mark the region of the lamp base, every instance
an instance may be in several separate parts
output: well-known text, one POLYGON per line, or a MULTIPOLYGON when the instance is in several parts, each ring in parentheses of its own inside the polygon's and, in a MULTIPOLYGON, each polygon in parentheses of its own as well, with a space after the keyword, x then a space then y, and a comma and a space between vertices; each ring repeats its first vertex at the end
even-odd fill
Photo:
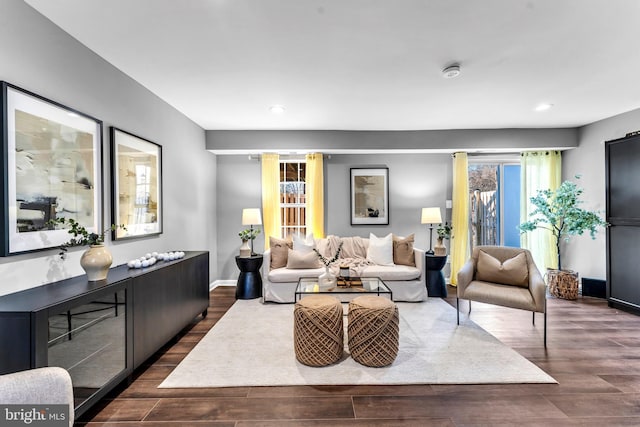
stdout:
POLYGON ((434 255, 434 250, 430 249, 430 250, 425 251, 425 254, 430 255, 434 255))

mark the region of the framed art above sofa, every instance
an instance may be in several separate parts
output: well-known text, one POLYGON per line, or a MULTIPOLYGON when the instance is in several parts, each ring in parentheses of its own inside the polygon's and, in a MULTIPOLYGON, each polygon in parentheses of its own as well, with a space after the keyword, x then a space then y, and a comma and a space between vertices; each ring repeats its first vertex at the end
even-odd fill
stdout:
POLYGON ((351 195, 350 199, 351 225, 389 225, 389 179, 388 168, 350 168, 350 190, 351 195))

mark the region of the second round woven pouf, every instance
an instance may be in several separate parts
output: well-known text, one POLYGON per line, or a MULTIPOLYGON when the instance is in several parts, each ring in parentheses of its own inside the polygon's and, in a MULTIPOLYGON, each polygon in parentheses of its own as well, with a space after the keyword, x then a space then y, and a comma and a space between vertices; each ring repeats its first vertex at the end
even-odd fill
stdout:
POLYGON ((294 313, 294 342, 295 354, 298 361, 308 366, 324 366, 332 364, 340 360, 343 354, 344 346, 343 312, 341 302, 334 297, 326 295, 311 295, 303 298, 295 304, 294 313))
POLYGON ((348 344, 351 357, 360 364, 372 367, 383 367, 391 364, 397 356, 399 345, 399 320, 397 304, 383 297, 366 295, 355 298, 349 303, 348 322, 348 344))

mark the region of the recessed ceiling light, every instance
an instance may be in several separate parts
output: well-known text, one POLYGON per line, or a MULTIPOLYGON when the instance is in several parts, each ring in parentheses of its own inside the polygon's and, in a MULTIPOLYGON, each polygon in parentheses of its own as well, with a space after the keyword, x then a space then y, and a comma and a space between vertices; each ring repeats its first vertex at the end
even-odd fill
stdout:
POLYGON ((541 103, 535 107, 535 111, 539 112, 548 110, 553 107, 553 104, 549 103, 541 103))
POLYGON ((285 109, 285 107, 281 105, 273 105, 269 107, 270 112, 274 114, 280 114, 284 113, 285 109))
POLYGON ((454 78, 460 75, 461 72, 460 67, 458 64, 454 64, 449 66, 442 70, 442 74, 444 78, 451 79, 449 78, 454 78))

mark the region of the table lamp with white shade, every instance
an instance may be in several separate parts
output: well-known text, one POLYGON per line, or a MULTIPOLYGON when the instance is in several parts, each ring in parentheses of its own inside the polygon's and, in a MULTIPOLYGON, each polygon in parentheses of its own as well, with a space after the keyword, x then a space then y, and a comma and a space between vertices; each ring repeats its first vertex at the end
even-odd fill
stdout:
MULTIPOLYGON (((259 208, 245 208, 242 212, 242 225, 249 225, 251 230, 251 236, 253 236, 254 225, 261 225, 262 223, 261 217, 261 213, 259 208)), ((255 255, 253 243, 255 237, 250 239, 251 241, 251 256, 255 255)))
POLYGON ((433 225, 438 224, 442 222, 441 211, 439 207, 429 207, 427 208, 422 208, 421 224, 429 224, 430 235, 429 242, 429 250, 425 253, 431 255, 435 254, 432 248, 432 239, 433 225))

